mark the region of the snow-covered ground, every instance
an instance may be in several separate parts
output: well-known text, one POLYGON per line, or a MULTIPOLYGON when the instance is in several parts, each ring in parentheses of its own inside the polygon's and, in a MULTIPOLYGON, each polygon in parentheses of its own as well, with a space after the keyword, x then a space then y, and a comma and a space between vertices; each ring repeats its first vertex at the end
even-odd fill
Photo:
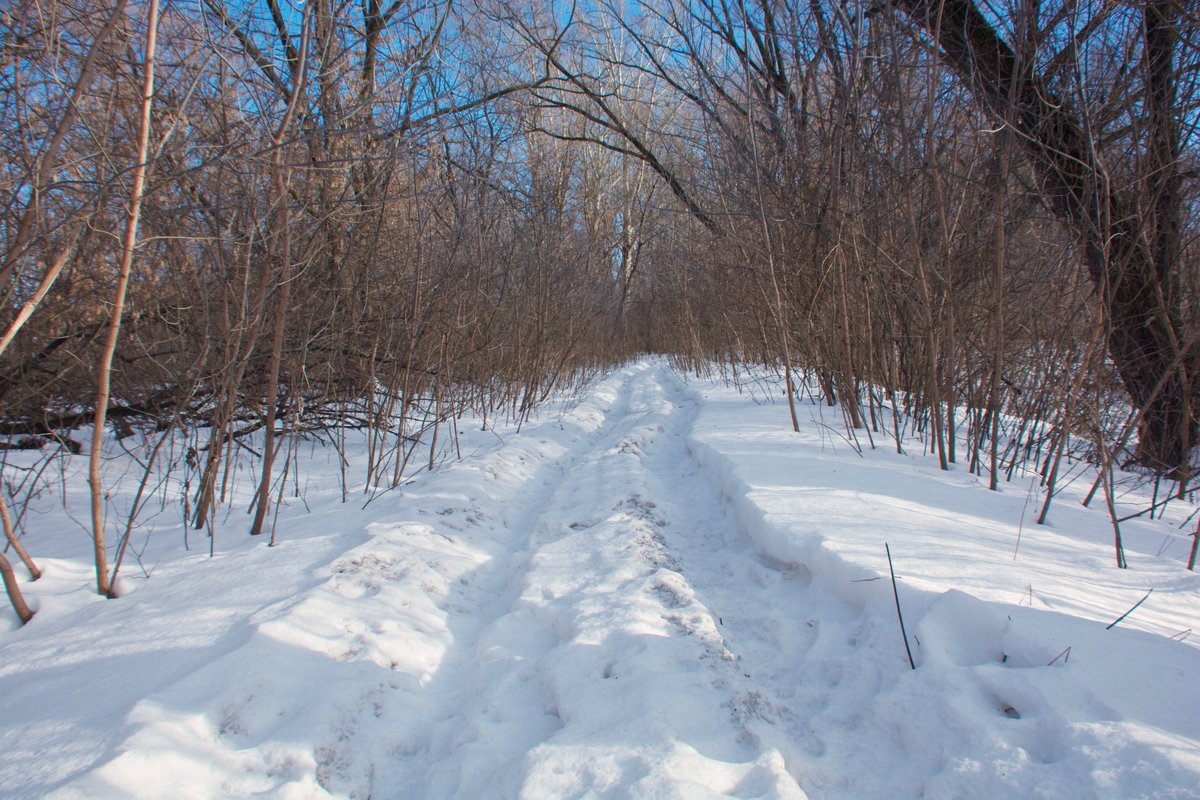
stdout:
MULTIPOLYGON (((944 798, 1200 798, 1200 634, 1200 576, 1184 571, 1188 537, 1166 520, 1124 523, 1130 570, 1115 569, 1107 514, 1079 506, 1075 483, 1054 503, 1047 526, 1033 525, 1039 499, 1025 477, 994 493, 962 467, 944 473, 925 455, 850 448, 835 410, 805 404, 802 433, 792 433, 784 405, 761 403, 718 382, 681 377, 662 360, 644 360, 595 382, 579 401, 549 407, 519 430, 463 423, 461 460, 454 459, 362 507, 361 493, 342 504, 338 462, 328 449, 313 448, 298 470, 307 492, 280 513, 278 547, 245 537, 241 509, 222 519, 212 558, 204 535, 192 532, 190 552, 170 505, 153 520, 140 571, 129 567, 118 601, 93 596, 86 533, 46 496, 26 520, 27 542, 47 576, 24 586, 38 616, 22 629, 9 608, 0 612, 0 797, 567 798, 579 797, 944 798), (916 670, 910 669, 899 627, 884 543, 890 546, 916 670), (1105 627, 1153 588, 1150 598, 1118 626, 1105 627)), ((66 498, 82 520, 82 493, 66 498)))

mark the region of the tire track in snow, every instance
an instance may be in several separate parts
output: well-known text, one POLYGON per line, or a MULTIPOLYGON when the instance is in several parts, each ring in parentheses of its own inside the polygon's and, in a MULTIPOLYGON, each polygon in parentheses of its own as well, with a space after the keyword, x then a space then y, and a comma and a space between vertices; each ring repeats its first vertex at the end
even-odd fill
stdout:
MULTIPOLYGON (((881 707, 900 705, 913 700, 892 690, 907 671, 898 666, 894 617, 890 613, 890 588, 885 605, 870 607, 864 595, 842 596, 830 590, 828 580, 816 580, 805 564, 781 562, 762 552, 750 536, 771 502, 769 481, 755 487, 759 497, 741 505, 723 494, 720 475, 694 455, 688 440, 700 407, 700 400, 673 371, 663 381, 666 393, 687 417, 687 426, 647 459, 650 489, 671 505, 672 520, 667 540, 699 604, 718 621, 726 643, 740 667, 730 683, 730 706, 764 748, 776 748, 797 785, 813 797, 854 800, 925 796, 926 780, 945 766, 912 746, 914 733, 905 726, 904 714, 880 713, 881 707), (750 514, 744 521, 735 507, 750 514)), ((793 484, 781 475, 780 486, 793 484)))
MULTIPOLYGON (((510 755, 518 754, 559 727, 561 722, 536 702, 511 702, 500 705, 488 700, 480 685, 503 680, 514 698, 522 695, 530 673, 518 665, 503 677, 491 662, 498 660, 492 641, 499 621, 510 616, 521 589, 522 576, 528 571, 540 513, 578 463, 626 419, 640 368, 621 370, 614 398, 603 409, 603 419, 596 428, 509 491, 513 499, 500 518, 488 561, 469 574, 460 575, 442 605, 454 641, 429 681, 422 685, 416 705, 406 710, 421 718, 411 720, 405 740, 412 745, 392 749, 392 759, 382 769, 383 780, 371 781, 387 788, 387 796, 404 797, 470 796, 463 785, 477 785, 475 797, 500 796, 495 772, 507 769, 510 755), (451 766, 465 760, 464 772, 458 775, 451 766)), ((521 660, 525 652, 539 649, 547 634, 534 625, 515 631, 504 644, 512 660, 521 660)), ((502 469, 525 464, 543 453, 536 448, 528 455, 509 455, 511 442, 481 467, 491 480, 503 480, 502 469)), ((478 505, 468 509, 445 508, 437 513, 445 518, 465 511, 468 525, 490 518, 490 513, 478 505)), ((575 410, 589 403, 595 405, 604 385, 594 388, 575 410)), ((534 430, 522 435, 547 444, 534 430)))
MULTIPOLYGON (((122 723, 105 764, 78 775, 51 794, 57 798, 369 797, 376 798, 436 797, 419 791, 427 764, 439 759, 465 725, 464 714, 476 714, 470 683, 480 631, 503 612, 502 598, 513 595, 512 581, 523 571, 532 520, 575 461, 624 418, 639 368, 632 368, 598 382, 572 410, 551 422, 534 422, 490 452, 424 476, 391 502, 392 513, 367 524, 369 539, 326 566, 327 577, 307 591, 252 614, 244 641, 137 703, 122 723), (187 784, 171 783, 171 774, 192 776, 187 784)), ((512 725, 512 742, 544 735, 556 726, 540 710, 512 725)), ((362 514, 347 512, 349 524, 361 524, 362 514)), ((499 796, 486 790, 479 797, 499 796)))
POLYGON ((742 528, 730 500, 722 492, 718 480, 693 456, 688 442, 699 408, 699 401, 673 371, 663 377, 664 392, 687 421, 647 457, 648 485, 670 516, 667 541, 698 605, 715 621, 738 668, 730 680, 728 707, 764 748, 777 748, 791 776, 806 790, 825 796, 828 790, 852 784, 854 792, 877 779, 886 797, 888 775, 865 779, 846 775, 842 761, 829 770, 817 766, 828 748, 817 717, 842 698, 874 694, 876 674, 855 668, 855 662, 874 639, 874 619, 814 584, 809 569, 803 565, 783 563, 761 552, 742 528))

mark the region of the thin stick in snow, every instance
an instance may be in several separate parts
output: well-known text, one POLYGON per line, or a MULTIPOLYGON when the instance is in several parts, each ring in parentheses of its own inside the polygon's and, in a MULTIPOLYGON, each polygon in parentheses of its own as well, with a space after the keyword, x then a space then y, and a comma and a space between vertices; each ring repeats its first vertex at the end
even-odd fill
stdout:
POLYGON ((1152 587, 1142 598, 1127 611, 1111 623, 1106 626, 1106 630, 1110 630, 1126 618, 1143 603, 1154 592, 1152 587))
POLYGON ((1064 664, 1068 662, 1070 653, 1072 648, 1068 646, 1053 659, 1049 662, 1047 666, 1052 666, 1062 658, 1064 664))
POLYGON ((1024 518, 1029 504, 1036 481, 1036 477, 1031 480, 1030 487, 1023 507, 1019 523, 1019 527, 1013 554, 1013 561, 1017 560, 1018 553, 1022 535, 1024 518))
POLYGON ((900 626, 910 667, 914 670, 916 669, 915 664, 908 640, 898 595, 898 589, 891 556, 890 551, 890 547, 885 541, 885 548, 888 560, 896 607, 900 626))

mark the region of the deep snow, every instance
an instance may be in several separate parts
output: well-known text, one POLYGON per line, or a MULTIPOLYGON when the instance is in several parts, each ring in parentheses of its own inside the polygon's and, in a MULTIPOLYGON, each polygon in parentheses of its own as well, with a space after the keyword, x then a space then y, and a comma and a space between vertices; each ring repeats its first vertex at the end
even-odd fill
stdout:
MULTIPOLYGON (((312 446, 299 467, 306 497, 282 510, 276 548, 242 535, 244 504, 222 520, 211 559, 203 535, 192 532, 190 553, 171 505, 146 522, 145 576, 130 567, 116 602, 92 596, 87 535, 47 495, 26 520, 27 544, 47 576, 24 586, 38 616, 23 629, 7 607, 0 614, 0 794, 6 797, 555 798, 579 797, 976 798, 1200 797, 1200 638, 1200 577, 1182 569, 1189 539, 1173 526, 1191 509, 1123 524, 1131 569, 1114 568, 1106 513, 1079 507, 1079 480, 1054 502, 1048 526, 1033 525, 1038 499, 1026 476, 994 493, 960 466, 946 473, 921 454, 851 448, 835 410, 805 403, 802 433, 792 433, 782 404, 761 403, 715 380, 686 379, 652 358, 598 380, 578 401, 549 407, 525 427, 484 431, 463 421, 462 460, 452 459, 363 507, 360 492, 343 505, 335 455, 312 446), (883 543, 890 545, 916 670, 908 668, 883 543), (1120 626, 1104 628, 1152 588, 1155 593, 1120 626)), ((68 506, 84 519, 83 481, 68 479, 68 506)))

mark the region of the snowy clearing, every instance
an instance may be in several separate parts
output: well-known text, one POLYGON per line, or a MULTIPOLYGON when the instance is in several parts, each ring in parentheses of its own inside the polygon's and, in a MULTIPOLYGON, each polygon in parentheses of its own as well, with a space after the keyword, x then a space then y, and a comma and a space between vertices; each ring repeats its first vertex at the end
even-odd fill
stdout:
POLYGON ((843 437, 836 410, 805 404, 801 434, 790 431, 785 405, 759 402, 716 381, 683 378, 663 360, 648 359, 608 375, 575 403, 549 407, 532 423, 494 433, 463 421, 462 456, 363 507, 360 493, 343 505, 334 456, 316 447, 300 469, 309 490, 282 513, 275 548, 237 534, 233 515, 210 560, 202 533, 185 553, 179 523, 156 524, 143 560, 150 579, 128 572, 116 602, 93 596, 87 538, 48 497, 26 540, 47 575, 24 587, 38 615, 23 629, 7 606, 0 617, 0 794, 6 797, 703 798, 1200 798, 1200 635, 1200 577, 1183 570, 1189 538, 1167 519, 1124 523, 1130 570, 1114 567, 1106 512, 1079 506, 1075 483, 1056 500, 1047 526, 1032 525, 1028 476, 992 493, 962 466, 942 473, 933 458, 881 448, 858 454, 843 437), (890 546, 916 670, 910 669, 898 625, 884 542, 890 546), (1119 626, 1105 628, 1152 588, 1155 593, 1119 626))

